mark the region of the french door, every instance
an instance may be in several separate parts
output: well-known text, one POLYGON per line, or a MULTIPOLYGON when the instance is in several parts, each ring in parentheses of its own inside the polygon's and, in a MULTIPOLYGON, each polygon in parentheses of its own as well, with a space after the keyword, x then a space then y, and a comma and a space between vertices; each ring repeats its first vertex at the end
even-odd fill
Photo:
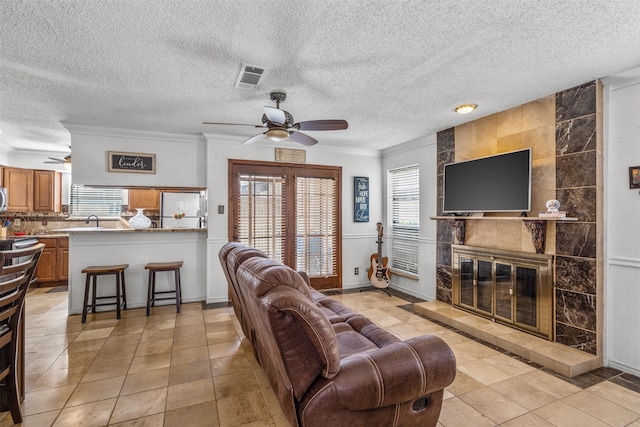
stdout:
POLYGON ((230 160, 229 165, 230 200, 229 225, 229 239, 260 249, 269 256, 297 270, 305 270, 310 277, 312 286, 317 289, 341 288, 341 168, 337 167, 230 160))

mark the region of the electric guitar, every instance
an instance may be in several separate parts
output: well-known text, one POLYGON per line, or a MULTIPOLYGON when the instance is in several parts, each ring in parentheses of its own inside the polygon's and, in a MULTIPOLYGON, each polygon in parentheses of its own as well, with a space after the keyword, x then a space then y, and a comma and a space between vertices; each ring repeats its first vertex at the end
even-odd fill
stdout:
POLYGON ((368 271, 368 277, 372 285, 377 288, 385 288, 389 286, 391 273, 387 267, 388 257, 382 257, 383 231, 382 223, 378 222, 377 224, 378 238, 377 242, 378 246, 378 252, 371 255, 370 260, 371 265, 368 271))

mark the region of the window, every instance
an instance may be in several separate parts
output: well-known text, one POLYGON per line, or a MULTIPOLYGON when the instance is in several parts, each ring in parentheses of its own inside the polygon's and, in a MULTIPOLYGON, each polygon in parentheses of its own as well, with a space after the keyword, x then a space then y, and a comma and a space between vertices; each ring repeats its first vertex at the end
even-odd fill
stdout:
POLYGON ((391 269, 412 274, 418 274, 419 221, 419 170, 418 165, 388 171, 389 212, 391 213, 390 223, 391 227, 391 269))
POLYGON ((337 271, 336 247, 338 238, 335 225, 337 221, 337 202, 336 179, 330 178, 296 177, 296 269, 306 271, 311 277, 335 275, 337 271))
POLYGON ((70 196, 70 211, 69 213, 71 217, 84 217, 94 214, 100 216, 120 216, 123 202, 123 190, 112 188, 97 188, 87 187, 80 185, 72 185, 70 196))
POLYGON ((230 161, 229 239, 263 250, 271 258, 278 260, 295 269, 306 271, 314 288, 319 289, 341 288, 341 221, 340 208, 341 168, 332 166, 312 165, 284 165, 280 163, 233 160, 230 161))

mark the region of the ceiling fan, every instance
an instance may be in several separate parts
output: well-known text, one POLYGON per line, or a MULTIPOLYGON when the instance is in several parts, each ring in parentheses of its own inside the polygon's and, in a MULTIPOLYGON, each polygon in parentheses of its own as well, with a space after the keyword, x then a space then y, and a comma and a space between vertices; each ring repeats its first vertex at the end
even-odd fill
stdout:
POLYGON ((44 163, 51 164, 63 164, 65 168, 65 169, 69 170, 71 167, 71 154, 69 154, 62 159, 58 158, 50 157, 48 157, 49 161, 45 161, 44 163))
POLYGON ((333 119, 331 120, 314 120, 295 123, 293 117, 289 112, 280 109, 280 103, 284 102, 287 94, 283 91, 274 91, 270 93, 270 99, 276 102, 276 107, 265 106, 261 125, 256 125, 232 123, 204 122, 202 124, 245 126, 251 126, 257 128, 267 128, 266 132, 257 135, 243 142, 243 144, 253 143, 262 139, 267 138, 276 141, 282 141, 288 139, 297 142, 306 146, 311 146, 317 143, 317 140, 299 131, 317 131, 340 130, 348 128, 348 123, 344 120, 333 119))

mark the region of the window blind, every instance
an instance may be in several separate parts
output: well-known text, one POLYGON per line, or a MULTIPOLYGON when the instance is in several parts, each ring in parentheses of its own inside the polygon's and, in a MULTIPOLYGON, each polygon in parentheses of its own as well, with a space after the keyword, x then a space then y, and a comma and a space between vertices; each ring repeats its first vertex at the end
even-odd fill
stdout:
POLYGON ((120 216, 123 202, 123 190, 114 188, 96 188, 79 185, 72 185, 70 195, 70 216, 74 217, 84 217, 94 214, 100 216, 120 216))
POLYGON ((388 171, 388 192, 390 200, 391 224, 391 268, 413 274, 418 274, 418 255, 420 226, 419 221, 419 167, 416 165, 388 171))
POLYGON ((337 274, 337 255, 335 249, 338 243, 337 228, 337 203, 336 178, 324 178, 302 177, 297 176, 296 182, 296 269, 305 271, 311 276, 329 276, 337 274))
POLYGON ((239 180, 240 190, 240 196, 238 213, 239 217, 237 223, 240 227, 236 231, 240 243, 259 249, 273 259, 284 262, 285 251, 286 229, 284 222, 283 208, 285 200, 285 178, 276 176, 246 175, 241 175, 239 180))

